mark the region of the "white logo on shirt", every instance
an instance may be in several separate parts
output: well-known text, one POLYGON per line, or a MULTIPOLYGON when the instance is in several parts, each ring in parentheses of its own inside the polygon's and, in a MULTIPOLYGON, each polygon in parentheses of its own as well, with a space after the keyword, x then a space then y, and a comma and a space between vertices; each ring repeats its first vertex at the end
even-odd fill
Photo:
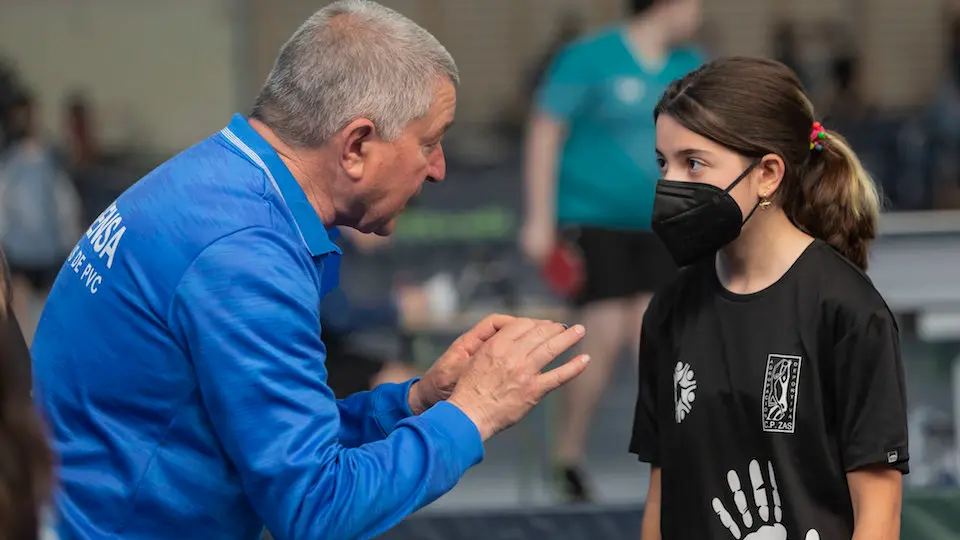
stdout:
POLYGON ((88 240, 87 246, 89 250, 78 243, 68 257, 67 263, 90 293, 96 294, 107 277, 109 271, 112 267, 119 248, 122 237, 127 229, 123 222, 123 218, 115 201, 105 210, 101 214, 88 229, 85 235, 88 240), (106 270, 97 260, 105 260, 106 270))
POLYGON ((800 378, 801 357, 776 354, 770 354, 767 361, 762 401, 763 430, 767 432, 784 433, 794 433, 796 426, 796 408, 799 382, 800 378))
POLYGON ((627 104, 635 104, 643 98, 645 91, 645 85, 640 79, 633 77, 624 77, 617 79, 615 85, 615 91, 619 100, 627 104))
POLYGON ((675 415, 675 419, 678 424, 691 412, 696 396, 697 383, 694 377, 694 373, 689 364, 678 362, 675 368, 673 376, 674 387, 675 415))
MULTIPOLYGON (((772 463, 767 463, 769 485, 767 485, 760 465, 757 460, 752 460, 749 465, 749 472, 752 489, 752 506, 748 504, 748 498, 743 489, 743 482, 735 469, 727 472, 727 481, 739 519, 733 517, 719 497, 711 501, 713 510, 735 540, 787 540, 787 531, 782 522, 782 505, 772 463)), ((819 532, 811 528, 805 535, 804 540, 820 540, 819 532)))

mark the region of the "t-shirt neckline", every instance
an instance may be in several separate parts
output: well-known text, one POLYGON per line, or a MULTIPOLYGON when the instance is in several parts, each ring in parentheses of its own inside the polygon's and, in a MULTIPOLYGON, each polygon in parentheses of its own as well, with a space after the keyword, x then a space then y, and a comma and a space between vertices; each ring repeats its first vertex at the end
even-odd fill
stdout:
POLYGON ((770 285, 758 291, 744 294, 735 293, 726 288, 719 279, 716 269, 715 259, 712 260, 713 264, 709 264, 709 272, 712 284, 720 296, 728 300, 736 302, 748 302, 757 300, 777 290, 795 274, 800 266, 802 261, 823 244, 821 240, 815 238, 803 251, 783 275, 770 285))

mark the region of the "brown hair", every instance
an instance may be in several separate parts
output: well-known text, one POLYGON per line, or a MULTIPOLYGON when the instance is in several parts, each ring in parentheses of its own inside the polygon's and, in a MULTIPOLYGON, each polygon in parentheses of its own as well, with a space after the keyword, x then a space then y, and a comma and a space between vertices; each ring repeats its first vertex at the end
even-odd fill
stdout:
POLYGON ((779 155, 786 165, 782 184, 770 198, 783 209, 790 220, 803 231, 826 242, 863 270, 867 269, 868 245, 876 236, 880 204, 876 187, 845 139, 835 132, 827 130, 821 152, 810 148, 810 136, 815 120, 814 110, 797 77, 788 67, 776 61, 756 58, 732 57, 712 61, 671 84, 656 107, 654 117, 665 113, 688 129, 746 157, 759 158, 769 154, 779 155))
POLYGON ((48 502, 51 483, 53 461, 40 420, 31 398, 31 387, 29 353, 22 334, 10 307, 9 276, 3 256, 0 251, 0 540, 37 540, 42 524, 42 510, 48 502))

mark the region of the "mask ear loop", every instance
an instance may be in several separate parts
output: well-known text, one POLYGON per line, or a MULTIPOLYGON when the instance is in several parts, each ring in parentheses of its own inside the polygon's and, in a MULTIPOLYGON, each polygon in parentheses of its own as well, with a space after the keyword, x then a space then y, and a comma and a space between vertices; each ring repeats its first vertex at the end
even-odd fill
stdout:
MULTIPOLYGON (((744 170, 738 178, 732 182, 725 192, 729 195, 730 191, 744 179, 754 169, 762 162, 762 158, 757 158, 748 168, 744 170)), ((765 200, 765 197, 760 197, 745 219, 741 222, 741 226, 747 222, 751 218, 755 211, 765 203, 767 204, 763 208, 770 205, 769 201, 765 200)))
POLYGON ((771 201, 767 199, 767 195, 765 194, 760 196, 757 203, 753 208, 746 218, 743 222, 744 225, 750 218, 758 208, 765 211, 772 205, 771 201))

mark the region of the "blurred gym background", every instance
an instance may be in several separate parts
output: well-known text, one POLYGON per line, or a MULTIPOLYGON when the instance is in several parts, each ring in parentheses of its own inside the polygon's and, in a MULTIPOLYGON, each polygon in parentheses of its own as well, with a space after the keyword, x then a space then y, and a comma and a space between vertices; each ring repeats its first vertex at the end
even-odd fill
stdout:
MULTIPOLYGON (((903 518, 905 540, 960 539, 960 292, 960 1, 944 0, 705 0, 705 21, 699 43, 709 55, 749 54, 776 57, 798 71, 830 126, 848 137, 886 194, 887 210, 873 255, 871 276, 900 318, 909 386, 912 467, 903 518)), ((563 304, 544 287, 537 271, 518 254, 517 231, 522 219, 522 138, 529 102, 540 75, 557 49, 577 35, 617 21, 626 12, 622 0, 380 0, 426 27, 449 48, 462 72, 456 123, 446 143, 448 181, 425 189, 386 245, 354 247, 345 262, 342 290, 357 306, 397 297, 410 309, 399 326, 368 324, 353 334, 350 347, 411 372, 429 365, 452 339, 482 314, 493 310, 564 315, 563 304)), ((38 139, 53 148, 84 228, 123 190, 160 162, 224 126, 234 111, 246 113, 281 44, 306 17, 327 2, 309 0, 0 0, 0 110, 5 121, 0 143, 16 136, 16 113, 27 103, 35 115, 38 139)), ((591 504, 563 505, 551 487, 550 450, 558 418, 553 397, 522 424, 490 441, 485 460, 451 493, 383 537, 401 539, 636 539, 647 480, 647 468, 626 453, 637 382, 626 357, 603 399, 589 438, 587 463, 599 496, 591 504)), ((27 334, 42 308, 44 289, 25 282, 20 299, 27 334)), ((58 210, 36 206, 29 213, 42 216, 58 210)))

